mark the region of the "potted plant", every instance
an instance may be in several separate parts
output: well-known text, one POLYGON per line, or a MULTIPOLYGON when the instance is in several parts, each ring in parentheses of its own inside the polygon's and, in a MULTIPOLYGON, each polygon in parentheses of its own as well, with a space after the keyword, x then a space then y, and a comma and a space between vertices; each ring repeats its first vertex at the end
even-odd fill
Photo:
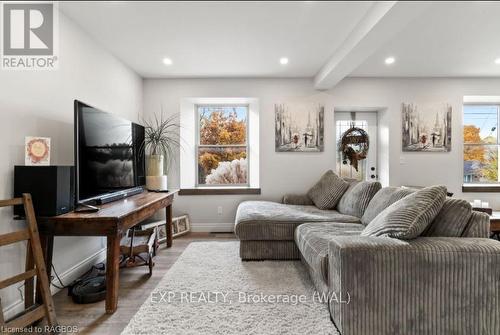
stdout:
POLYGON ((176 115, 170 116, 164 119, 162 112, 159 117, 156 113, 151 121, 145 120, 143 121, 145 129, 144 151, 146 155, 146 187, 150 190, 167 190, 167 175, 170 167, 175 157, 174 152, 175 148, 179 146, 179 125, 176 115))

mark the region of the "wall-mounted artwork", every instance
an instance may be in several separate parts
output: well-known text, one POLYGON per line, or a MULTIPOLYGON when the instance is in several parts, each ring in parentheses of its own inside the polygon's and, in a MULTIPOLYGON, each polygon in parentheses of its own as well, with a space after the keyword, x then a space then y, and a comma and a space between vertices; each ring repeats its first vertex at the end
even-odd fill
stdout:
POLYGON ((412 103, 402 103, 402 147, 403 151, 412 152, 447 152, 451 150, 451 129, 452 107, 448 104, 419 105, 412 103))
POLYGON ((25 136, 25 165, 50 165, 50 151, 51 147, 50 142, 50 138, 45 137, 41 137, 25 136))
POLYGON ((324 105, 312 104, 275 104, 275 148, 276 152, 322 152, 324 149, 324 105))

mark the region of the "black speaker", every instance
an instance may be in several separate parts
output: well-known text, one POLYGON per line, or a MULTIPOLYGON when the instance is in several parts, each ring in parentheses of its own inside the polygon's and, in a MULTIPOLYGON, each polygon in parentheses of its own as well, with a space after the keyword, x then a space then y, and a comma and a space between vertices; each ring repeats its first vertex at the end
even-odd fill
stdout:
MULTIPOLYGON (((30 193, 32 197, 35 213, 38 216, 54 216, 63 214, 69 212, 74 209, 75 196, 74 183, 74 166, 15 166, 14 171, 14 197, 21 197, 23 193, 30 193)), ((21 206, 14 206, 14 215, 25 217, 24 208, 21 206)))

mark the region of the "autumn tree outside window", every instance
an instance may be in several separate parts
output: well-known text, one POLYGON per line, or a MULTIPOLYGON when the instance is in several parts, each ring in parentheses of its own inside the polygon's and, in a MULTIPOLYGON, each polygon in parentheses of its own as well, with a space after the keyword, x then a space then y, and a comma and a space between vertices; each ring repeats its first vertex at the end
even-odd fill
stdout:
POLYGON ((248 105, 196 105, 197 138, 196 145, 197 186, 249 186, 248 163, 249 156, 248 143, 248 105))
POLYGON ((463 132, 464 150, 463 154, 464 174, 463 179, 464 185, 471 184, 500 184, 498 165, 498 160, 500 148, 500 144, 498 130, 498 125, 500 106, 496 105, 464 105, 463 132))

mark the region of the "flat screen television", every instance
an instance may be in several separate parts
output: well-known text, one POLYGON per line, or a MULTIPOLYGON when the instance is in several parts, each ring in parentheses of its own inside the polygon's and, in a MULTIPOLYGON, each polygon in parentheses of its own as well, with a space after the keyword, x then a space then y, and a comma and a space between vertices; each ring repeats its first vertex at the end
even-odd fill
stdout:
POLYGON ((75 188, 76 194, 75 199, 77 204, 95 202, 101 198, 108 197, 114 194, 144 186, 145 182, 145 161, 144 150, 145 128, 140 125, 110 113, 105 112, 76 100, 74 104, 75 110, 75 188))

